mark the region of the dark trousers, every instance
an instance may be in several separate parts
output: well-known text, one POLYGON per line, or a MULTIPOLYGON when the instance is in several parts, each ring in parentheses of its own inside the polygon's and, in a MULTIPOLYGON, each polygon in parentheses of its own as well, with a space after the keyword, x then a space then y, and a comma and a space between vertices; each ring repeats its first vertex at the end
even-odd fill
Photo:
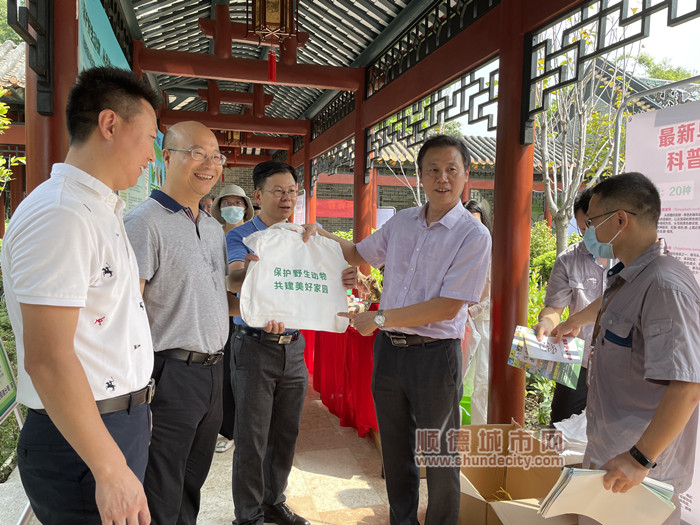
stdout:
POLYGON ((231 364, 231 355, 230 342, 233 335, 233 326, 234 328, 233 318, 230 318, 229 329, 229 336, 224 351, 224 355, 222 397, 223 417, 220 429, 219 434, 230 440, 233 439, 235 412, 235 401, 232 387, 231 364))
POLYGON ((551 406, 551 423, 559 422, 581 412, 586 408, 588 388, 586 383, 587 373, 587 369, 582 367, 577 383, 576 390, 558 383, 556 384, 551 406))
MULTIPOLYGON (((390 525, 416 525, 419 494, 419 469, 416 464, 416 431, 439 430, 440 455, 449 456, 447 444, 449 429, 459 429, 460 419, 458 404, 462 396, 461 365, 461 348, 459 339, 442 340, 417 346, 401 347, 393 346, 388 337, 381 333, 375 338, 372 388, 382 448, 382 458, 385 472, 387 492, 390 506, 390 525)), ((458 523, 460 491, 459 467, 428 467, 426 471, 429 496, 425 525, 453 525, 458 523)))
POLYGON ((302 335, 295 341, 289 344, 263 343, 253 337, 236 332, 233 336, 231 345, 233 388, 235 396, 234 454, 233 461, 232 490, 237 525, 263 524, 263 506, 277 504, 285 501, 284 493, 292 466, 308 379, 303 356, 305 343, 302 335))
POLYGON ((152 403, 153 419, 153 431, 144 485, 153 525, 195 525, 200 504, 200 490, 208 474, 222 417, 222 400, 223 362, 210 366, 165 358, 156 353, 153 376, 157 384, 155 397, 152 403))
MULTIPOLYGON (((61 434, 48 416, 29 410, 26 421, 21 431, 17 448, 19 469, 21 480, 35 515, 42 524, 102 524, 95 499, 95 480, 87 466, 61 434)), ((150 436, 150 412, 146 404, 127 410, 102 415, 103 422, 124 455, 129 466, 138 478, 143 482, 148 456, 148 444, 150 436)))

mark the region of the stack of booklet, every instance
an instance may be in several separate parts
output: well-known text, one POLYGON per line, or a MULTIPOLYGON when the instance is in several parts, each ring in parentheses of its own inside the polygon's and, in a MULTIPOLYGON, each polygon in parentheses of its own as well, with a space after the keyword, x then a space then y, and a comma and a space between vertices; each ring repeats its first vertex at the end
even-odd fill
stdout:
POLYGON ((563 514, 581 514, 597 520, 603 525, 618 525, 624 523, 633 523, 637 525, 657 525, 664 522, 676 507, 671 501, 674 488, 670 485, 647 477, 643 482, 624 493, 615 493, 603 487, 603 478, 607 471, 567 468, 565 467, 555 485, 540 505, 539 513, 546 518, 563 514))
POLYGON ((582 339, 566 337, 556 344, 553 337, 544 337, 542 341, 537 340, 534 330, 523 326, 516 326, 508 362, 509 365, 534 373, 546 379, 550 379, 571 388, 576 388, 582 360, 583 351, 585 343, 582 339))

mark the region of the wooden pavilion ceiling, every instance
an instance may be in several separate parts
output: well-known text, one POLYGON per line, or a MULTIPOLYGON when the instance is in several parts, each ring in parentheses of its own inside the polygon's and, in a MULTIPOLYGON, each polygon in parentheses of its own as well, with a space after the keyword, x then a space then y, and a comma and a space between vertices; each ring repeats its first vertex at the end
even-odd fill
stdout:
MULTIPOLYGON (((308 42, 298 50, 297 63, 342 66, 363 66, 385 47, 423 11, 433 4, 433 0, 299 0, 299 30, 310 34, 308 42)), ((213 48, 213 41, 205 36, 197 25, 200 18, 212 18, 217 4, 226 3, 219 1, 185 0, 164 1, 152 0, 121 1, 127 20, 131 20, 130 31, 134 38, 143 40, 146 48, 210 54, 213 48)), ((310 116, 324 106, 323 90, 267 84, 265 93, 274 95, 274 100, 266 110, 266 115, 271 117, 296 119, 310 116)), ((151 76, 158 83, 158 88, 168 93, 168 108, 194 111, 207 111, 206 103, 197 96, 197 89, 206 89, 208 80, 159 74, 151 76)), ((268 48, 234 42, 232 46, 232 56, 236 58, 266 59, 268 48)), ((229 0, 231 22, 246 23, 246 0, 229 0)), ((221 81, 219 90, 253 91, 253 84, 221 81)), ((222 103, 221 113, 242 114, 243 105, 222 103)))

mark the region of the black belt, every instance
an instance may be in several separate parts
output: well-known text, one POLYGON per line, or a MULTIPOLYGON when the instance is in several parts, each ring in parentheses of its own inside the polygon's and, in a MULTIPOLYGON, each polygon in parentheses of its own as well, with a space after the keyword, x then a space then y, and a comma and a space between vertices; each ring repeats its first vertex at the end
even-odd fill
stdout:
POLYGON ((262 342, 270 342, 278 344, 288 344, 299 339, 300 332, 298 331, 282 334, 276 334, 268 333, 258 329, 256 329, 241 325, 235 325, 235 331, 258 339, 262 342))
POLYGON ((384 335, 388 338, 393 346, 407 347, 408 346, 418 346, 426 343, 430 343, 442 340, 440 339, 416 335, 407 334, 383 331, 384 335))
POLYGON ((201 364, 205 366, 213 366, 220 362, 223 358, 223 352, 220 352, 212 354, 191 351, 177 348, 173 349, 167 349, 156 352, 156 355, 187 362, 201 364))
MULTIPOLYGON (((155 380, 151 379, 146 387, 142 389, 129 394, 125 394, 117 397, 100 400, 96 402, 97 407, 100 414, 107 414, 124 410, 129 410, 135 407, 146 403, 150 404, 153 398, 155 391, 155 380)), ((31 409, 41 414, 47 415, 46 409, 31 409)))

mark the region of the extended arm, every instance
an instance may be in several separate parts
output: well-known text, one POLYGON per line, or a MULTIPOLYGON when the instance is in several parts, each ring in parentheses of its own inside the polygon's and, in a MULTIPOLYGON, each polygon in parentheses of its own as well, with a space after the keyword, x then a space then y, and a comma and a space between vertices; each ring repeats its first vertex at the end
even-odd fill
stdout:
MULTIPOLYGON (((671 381, 650 423, 636 444, 639 451, 650 460, 654 461, 665 450, 684 428, 700 401, 700 384, 680 381, 671 381)), ((625 492, 639 483, 645 478, 649 471, 639 463, 627 451, 611 459, 601 467, 608 472, 604 478, 604 487, 615 492, 625 492)))
POLYGON ((306 241, 312 234, 317 234, 333 240, 339 243, 345 260, 352 266, 360 266, 368 263, 359 253, 354 243, 350 241, 332 234, 315 224, 306 224, 304 227, 306 231, 303 236, 306 241))
POLYGON ((561 307, 545 306, 539 314, 538 317, 538 323, 533 327, 536 333, 537 339, 541 340, 543 336, 549 336, 552 331, 560 322, 561 316, 565 308, 561 307))
MULTIPOLYGON (((435 322, 453 319, 465 303, 465 301, 442 297, 412 305, 383 311, 386 319, 384 327, 403 327, 420 326, 435 322)), ((374 319, 376 312, 370 310, 369 312, 355 313, 341 312, 337 315, 350 318, 355 328, 363 335, 371 335, 377 328, 374 319)))
POLYGON ((555 336, 558 342, 565 336, 569 335, 574 337, 577 336, 583 326, 594 324, 599 310, 602 303, 602 297, 599 297, 582 310, 568 317, 567 320, 556 326, 551 331, 550 336, 555 336))
POLYGON ((122 453, 103 423, 83 368, 75 352, 73 344, 80 308, 20 304, 24 328, 25 367, 40 398, 51 419, 62 434, 87 465, 96 480, 96 500, 103 523, 150 523, 150 515, 142 485, 128 466, 122 453))

